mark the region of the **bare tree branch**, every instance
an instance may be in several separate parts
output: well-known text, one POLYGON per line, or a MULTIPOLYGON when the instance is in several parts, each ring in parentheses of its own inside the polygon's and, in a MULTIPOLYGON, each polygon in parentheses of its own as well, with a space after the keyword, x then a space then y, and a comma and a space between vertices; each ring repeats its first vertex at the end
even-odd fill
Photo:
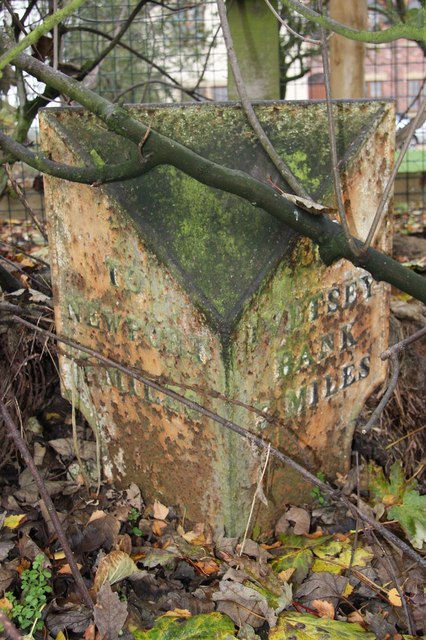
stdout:
POLYGON ((112 37, 110 42, 100 53, 97 58, 84 66, 85 75, 87 75, 97 67, 115 47, 129 28, 137 15, 141 10, 150 0, 140 0, 126 19, 124 23, 117 33, 112 37))
POLYGON ((280 23, 280 24, 284 26, 286 30, 296 38, 297 38, 308 44, 313 44, 317 45, 321 44, 321 41, 308 38, 302 35, 294 30, 290 26, 280 15, 273 6, 269 0, 264 0, 270 10, 280 23))
MULTIPOLYGON (((170 80, 171 83, 178 89, 185 92, 196 100, 198 100, 203 97, 194 90, 196 89, 186 89, 163 68, 147 57, 136 50, 132 47, 122 42, 118 42, 116 45, 128 51, 137 58, 142 60, 170 80)), ((112 40, 112 36, 101 31, 95 28, 77 26, 79 27, 64 27, 64 33, 76 31, 82 31, 94 34, 109 40, 112 40)), ((79 75, 76 79, 81 79, 79 75)), ((86 75, 88 74, 84 69, 86 75)))
POLYGON ((374 426, 380 417, 384 409, 391 397, 395 389, 398 382, 400 367, 399 361, 397 355, 393 353, 390 357, 392 372, 388 386, 378 405, 372 414, 366 425, 361 429, 361 433, 364 435, 368 433, 374 426))
POLYGON ((381 354, 381 358, 383 361, 389 359, 391 363, 392 371, 391 377, 385 393, 370 418, 368 422, 361 430, 362 434, 368 433, 378 420, 384 408, 391 397, 396 387, 398 380, 400 370, 400 366, 398 356, 401 351, 414 342, 421 339, 426 336, 426 326, 415 333, 392 346, 381 354))
POLYGON ((418 331, 397 343, 389 348, 381 354, 381 359, 385 360, 389 358, 394 354, 398 354, 409 345, 416 341, 421 339, 426 336, 426 326, 418 331))
MULTIPOLYGON (((144 147, 145 154, 152 153, 146 165, 146 171, 161 164, 168 164, 174 166, 201 183, 239 196, 256 206, 266 211, 299 233, 310 238, 319 245, 320 256, 327 266, 340 258, 345 258, 370 272, 376 280, 384 280, 421 301, 426 302, 426 280, 422 277, 381 252, 377 251, 371 247, 359 258, 352 253, 341 226, 324 215, 312 215, 279 195, 266 184, 241 171, 230 169, 206 159, 188 148, 152 129, 144 147)), ((82 85, 78 81, 48 67, 37 60, 21 53, 15 60, 15 65, 86 107, 91 113, 99 117, 110 130, 137 145, 143 140, 148 128, 146 124, 134 118, 127 109, 113 104, 82 85)), ((0 48, 5 45, 0 36, 0 48)), ((355 240, 357 244, 361 245, 361 241, 355 240)))
POLYGON ((66 6, 45 18, 45 20, 15 45, 11 47, 0 56, 0 72, 7 64, 11 63, 16 56, 30 46, 36 44, 42 35, 49 32, 53 27, 77 10, 86 0, 70 0, 66 6))
POLYGON ((135 158, 117 165, 106 165, 98 167, 77 167, 53 161, 49 159, 39 152, 35 153, 25 146, 13 140, 4 134, 0 132, 0 146, 5 150, 12 154, 15 160, 17 159, 40 171, 56 177, 87 184, 98 184, 115 181, 122 181, 135 178, 145 172, 149 161, 148 155, 141 159, 139 163, 135 162, 135 158))
POLYGON ((312 22, 324 28, 339 34, 349 39, 363 42, 380 44, 381 43, 388 43, 403 38, 418 41, 424 41, 424 16, 426 9, 419 9, 418 18, 418 24, 401 22, 386 29, 378 31, 360 31, 340 23, 315 11, 298 0, 283 0, 283 3, 289 8, 294 10, 312 22))

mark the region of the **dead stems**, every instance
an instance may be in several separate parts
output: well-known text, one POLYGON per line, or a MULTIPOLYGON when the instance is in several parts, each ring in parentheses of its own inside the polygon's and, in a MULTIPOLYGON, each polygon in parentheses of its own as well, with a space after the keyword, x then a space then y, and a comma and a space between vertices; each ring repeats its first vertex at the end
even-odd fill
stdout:
POLYGON ((12 418, 5 404, 0 400, 0 412, 2 416, 8 432, 33 477, 46 508, 68 562, 81 597, 85 605, 92 609, 94 605, 87 588, 77 566, 73 553, 66 537, 52 501, 41 476, 33 460, 26 444, 12 418))
POLYGON ((367 424, 363 427, 361 431, 363 435, 369 432, 376 423, 393 393, 397 384, 400 370, 400 366, 398 356, 401 351, 409 345, 422 338, 426 335, 426 326, 412 335, 399 342, 392 346, 381 354, 381 359, 385 360, 389 359, 391 364, 392 372, 387 389, 375 410, 373 412, 367 424))

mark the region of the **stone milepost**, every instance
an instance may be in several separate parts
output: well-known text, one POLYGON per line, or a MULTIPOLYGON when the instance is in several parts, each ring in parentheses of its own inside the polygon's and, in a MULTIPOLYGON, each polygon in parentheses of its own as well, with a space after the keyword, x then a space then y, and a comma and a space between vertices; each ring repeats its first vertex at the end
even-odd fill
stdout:
MULTIPOLYGON (((49 178, 46 185, 58 332, 132 367, 141 368, 155 379, 166 380, 171 388, 259 434, 315 472, 321 470, 329 477, 347 470, 354 424, 367 397, 385 378, 385 366, 378 355, 387 347, 388 293, 384 285, 374 282, 369 274, 342 260, 327 268, 321 264, 314 246, 248 202, 201 185, 171 167, 161 166, 142 177, 121 184, 87 187, 49 178)), ((120 486, 136 481, 148 501, 156 498, 179 507, 191 521, 209 521, 215 528, 237 536, 244 531, 262 461, 262 453, 231 432, 114 369, 101 368, 91 359, 71 361, 72 352, 61 360, 64 394, 78 394, 80 407, 101 440, 105 475, 120 486)), ((384 102, 339 103, 335 108, 345 201, 353 232, 364 237, 392 163, 393 106, 384 102)), ((247 171, 264 182, 274 173, 237 105, 134 107, 133 112, 160 131, 219 163, 247 171)), ((256 107, 260 120, 278 150, 314 198, 332 205, 325 105, 321 103, 262 103, 256 107)), ((93 117, 74 109, 48 109, 42 115, 43 144, 52 157, 68 163, 90 162, 94 152, 106 162, 127 158, 138 149, 125 149, 121 139, 106 131, 93 117)), ((269 505, 259 502, 254 519, 262 528, 273 525, 286 503, 304 502, 311 489, 286 467, 270 461, 264 490, 269 505)), ((381 231, 381 248, 387 248, 387 227, 381 231)))

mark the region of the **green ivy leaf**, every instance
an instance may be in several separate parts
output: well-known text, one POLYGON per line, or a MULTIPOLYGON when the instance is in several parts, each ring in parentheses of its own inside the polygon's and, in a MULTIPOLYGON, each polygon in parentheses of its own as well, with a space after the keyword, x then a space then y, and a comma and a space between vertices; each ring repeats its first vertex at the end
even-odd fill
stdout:
POLYGON ((416 548, 421 549, 426 541, 426 496, 420 496, 419 492, 414 490, 409 490, 404 493, 402 505, 392 506, 388 511, 389 518, 398 520, 403 529, 412 544, 416 548))
POLYGON ((277 574, 293 567, 295 570, 291 577, 291 581, 297 584, 301 584, 307 575, 312 564, 313 560, 313 555, 311 550, 307 549, 295 549, 287 552, 272 562, 272 568, 277 574))
POLYGON ((369 465, 370 481, 368 487, 374 498, 378 501, 388 505, 392 502, 395 503, 402 501, 402 497, 407 487, 412 486, 412 483, 407 483, 405 479, 401 464, 396 462, 391 466, 389 481, 386 478, 382 468, 373 463, 369 465))
POLYGON ((324 548, 330 543, 332 536, 328 535, 314 539, 299 535, 289 535, 281 534, 277 537, 282 541, 282 555, 272 562, 272 568, 277 573, 292 568, 296 569, 290 579, 292 583, 301 584, 307 575, 314 559, 313 553, 321 553, 321 548, 324 548))
POLYGON ((214 612, 209 614, 202 614, 189 618, 163 617, 157 620, 153 628, 147 631, 132 630, 132 634, 135 640, 227 640, 231 638, 235 638, 235 626, 229 617, 218 612, 214 612))
POLYGON ((401 464, 396 462, 391 467, 389 482, 385 477, 382 469, 373 465, 370 468, 372 479, 369 485, 370 492, 387 507, 387 516, 398 521, 412 544, 415 548, 422 549, 426 539, 426 496, 421 496, 417 489, 416 480, 406 481, 404 475, 401 464))

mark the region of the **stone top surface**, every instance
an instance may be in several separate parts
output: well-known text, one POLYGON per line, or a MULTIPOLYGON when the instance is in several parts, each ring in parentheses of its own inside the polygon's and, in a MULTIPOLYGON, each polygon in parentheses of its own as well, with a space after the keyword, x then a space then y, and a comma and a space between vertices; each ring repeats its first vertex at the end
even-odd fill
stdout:
MULTIPOLYGON (((103 185, 102 189, 133 220, 145 243, 169 269, 221 335, 231 331, 249 297, 289 251, 297 235, 264 211, 237 197, 205 186, 170 166, 161 166, 138 178, 120 183, 103 185)), ((288 190, 277 176, 277 172, 266 157, 239 106, 229 103, 221 104, 148 106, 128 107, 133 115, 151 125, 153 129, 172 138, 213 161, 244 171, 266 183, 270 175, 284 190, 288 190)), ((313 198, 325 201, 330 198, 331 179, 326 107, 324 103, 274 103, 258 103, 255 108, 260 121, 272 143, 313 198)), ((57 131, 66 145, 86 164, 92 164, 91 153, 109 164, 127 160, 138 153, 136 146, 109 132, 99 120, 79 109, 54 108, 43 111, 43 116, 48 125, 57 131)), ((340 102, 334 106, 339 158, 350 168, 351 159, 356 158, 387 108, 387 102, 340 102)))

